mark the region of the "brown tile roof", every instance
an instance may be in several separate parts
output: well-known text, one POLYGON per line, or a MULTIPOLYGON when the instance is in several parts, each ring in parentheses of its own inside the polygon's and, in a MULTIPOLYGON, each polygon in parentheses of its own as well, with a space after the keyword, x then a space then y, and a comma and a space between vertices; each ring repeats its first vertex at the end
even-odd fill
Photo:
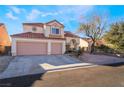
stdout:
POLYGON ((68 37, 72 37, 81 38, 79 36, 72 33, 68 31, 65 31, 65 35, 63 36, 68 37))
POLYGON ((11 35, 11 37, 22 38, 27 38, 40 39, 54 39, 61 40, 65 40, 65 38, 54 38, 50 37, 52 38, 46 37, 45 37, 43 33, 38 33, 26 32, 27 33, 23 33, 11 35))
POLYGON ((5 25, 2 23, 0 23, 0 26, 5 25))
POLYGON ((23 25, 27 25, 36 26, 43 27, 44 24, 42 23, 23 23, 23 25))

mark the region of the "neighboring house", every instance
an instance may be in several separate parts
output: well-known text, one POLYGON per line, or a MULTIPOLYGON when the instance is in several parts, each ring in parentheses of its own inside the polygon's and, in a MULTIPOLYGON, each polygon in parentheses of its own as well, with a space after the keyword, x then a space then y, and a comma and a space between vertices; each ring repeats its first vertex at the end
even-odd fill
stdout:
POLYGON ((58 20, 54 20, 46 23, 23 23, 23 27, 24 33, 17 34, 11 35, 12 39, 12 54, 13 56, 20 55, 43 55, 60 54, 64 54, 65 52, 65 46, 64 29, 64 25, 57 21, 58 20))
POLYGON ((9 48, 11 44, 10 39, 5 26, 3 23, 0 23, 0 53, 5 53, 8 46, 9 48))
MULTIPOLYGON (((86 41, 87 41, 88 45, 88 49, 86 50, 91 51, 92 39, 90 38, 81 38, 86 41)), ((106 45, 105 41, 103 40, 105 39, 98 39, 100 40, 96 40, 95 46, 97 46, 106 45)))
POLYGON ((80 48, 84 48, 84 50, 87 50, 88 46, 88 42, 83 39, 77 35, 74 34, 74 33, 67 31, 65 31, 66 45, 66 49, 70 50, 68 49, 74 49, 78 50, 80 48))

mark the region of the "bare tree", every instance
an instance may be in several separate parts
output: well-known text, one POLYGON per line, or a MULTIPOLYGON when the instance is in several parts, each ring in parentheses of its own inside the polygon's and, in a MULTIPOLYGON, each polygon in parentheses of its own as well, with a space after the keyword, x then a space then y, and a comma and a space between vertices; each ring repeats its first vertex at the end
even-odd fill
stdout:
POLYGON ((90 19, 83 22, 81 22, 79 27, 78 32, 83 33, 85 33, 86 36, 90 38, 91 38, 92 42, 90 54, 91 53, 95 52, 94 51, 96 40, 100 39, 103 34, 104 30, 105 32, 106 18, 105 20, 106 17, 105 16, 103 17, 96 15, 95 16, 91 16, 90 19))

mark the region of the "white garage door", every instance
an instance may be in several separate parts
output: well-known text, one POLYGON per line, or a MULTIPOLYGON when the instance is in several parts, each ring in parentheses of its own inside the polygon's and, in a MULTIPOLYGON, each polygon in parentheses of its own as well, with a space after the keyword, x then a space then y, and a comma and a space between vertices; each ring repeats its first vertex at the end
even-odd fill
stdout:
POLYGON ((17 55, 47 55, 47 43, 41 42, 17 42, 17 46, 16 44, 17 48, 16 47, 17 50, 17 55))
POLYGON ((51 46, 51 54, 62 54, 62 43, 52 43, 51 46))

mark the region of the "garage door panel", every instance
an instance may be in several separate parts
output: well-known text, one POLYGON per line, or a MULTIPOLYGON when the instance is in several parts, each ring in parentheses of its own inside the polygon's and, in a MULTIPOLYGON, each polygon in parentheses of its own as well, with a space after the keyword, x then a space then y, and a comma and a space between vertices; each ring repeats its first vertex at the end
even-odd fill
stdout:
POLYGON ((62 43, 52 43, 51 46, 51 54, 62 54, 62 43))
POLYGON ((47 43, 37 42, 17 42, 17 55, 46 55, 47 53, 47 43))

